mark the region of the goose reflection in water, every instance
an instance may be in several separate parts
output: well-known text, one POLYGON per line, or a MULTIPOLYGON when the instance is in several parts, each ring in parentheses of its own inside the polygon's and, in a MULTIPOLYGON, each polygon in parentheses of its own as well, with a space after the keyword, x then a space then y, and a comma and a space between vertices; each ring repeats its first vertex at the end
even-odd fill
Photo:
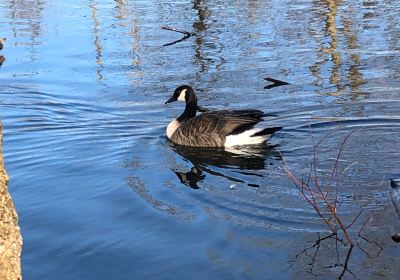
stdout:
POLYGON ((213 170, 212 167, 216 167, 224 169, 239 170, 238 172, 244 175, 256 176, 258 177, 263 176, 258 173, 252 171, 267 169, 268 164, 266 163, 267 159, 281 160, 281 156, 277 149, 277 145, 266 145, 233 148, 229 150, 223 148, 219 149, 213 148, 198 148, 176 145, 169 143, 169 146, 178 154, 188 161, 194 166, 187 171, 170 170, 176 174, 182 184, 193 189, 198 189, 200 188, 198 184, 204 180, 207 174, 223 177, 234 183, 244 183, 251 187, 259 187, 258 184, 249 183, 239 178, 213 170))

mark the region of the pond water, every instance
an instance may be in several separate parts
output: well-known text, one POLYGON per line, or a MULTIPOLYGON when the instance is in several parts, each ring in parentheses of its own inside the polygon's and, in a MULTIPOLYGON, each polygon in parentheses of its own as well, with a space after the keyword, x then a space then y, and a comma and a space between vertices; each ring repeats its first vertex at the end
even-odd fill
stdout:
POLYGON ((9 187, 18 210, 23 238, 22 267, 24 279, 216 279, 337 279, 342 272, 347 250, 341 243, 328 239, 318 243, 318 238, 329 234, 327 227, 284 172, 287 167, 299 178, 308 176, 315 149, 318 175, 322 185, 326 185, 342 142, 351 133, 338 163, 340 182, 338 212, 348 226, 362 208, 362 215, 349 230, 354 240, 360 243, 352 251, 343 279, 395 279, 400 272, 400 247, 389 238, 400 226, 389 194, 389 178, 399 177, 400 145, 400 1, 310 1, 143 1, 82 0, 76 1, 19 0, 0 2, 0 37, 8 38, 0 52, 4 59, 0 72, 0 119, 4 125, 4 156, 10 179, 9 187), (182 104, 163 104, 180 84, 190 84, 196 89, 201 105, 208 108, 252 108, 275 114, 268 122, 285 127, 268 141, 268 145, 243 151, 242 155, 219 151, 186 149, 169 144, 165 135, 166 124, 183 111, 182 104), (166 24, 197 34, 180 42, 181 34, 161 29, 166 24), (289 85, 269 88, 266 77, 287 81, 289 85), (356 236, 365 220, 372 217, 372 221, 363 228, 364 240, 356 236), (312 144, 324 138, 320 146, 314 149, 312 144))

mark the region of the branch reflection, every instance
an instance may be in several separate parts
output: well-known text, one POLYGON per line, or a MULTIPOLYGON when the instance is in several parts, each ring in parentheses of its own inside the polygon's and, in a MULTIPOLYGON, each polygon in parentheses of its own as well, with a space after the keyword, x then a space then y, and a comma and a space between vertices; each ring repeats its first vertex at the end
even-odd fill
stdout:
POLYGON ((292 259, 288 262, 294 263, 297 262, 304 263, 303 258, 307 259, 305 268, 306 272, 316 277, 320 276, 321 273, 326 273, 326 271, 335 268, 341 268, 338 271, 337 279, 342 279, 347 274, 352 275, 355 279, 359 279, 349 267, 349 262, 353 253, 354 245, 349 246, 334 233, 333 233, 322 238, 318 233, 318 238, 313 245, 305 248, 292 259), (333 250, 337 252, 333 256, 332 253, 333 250))
POLYGON ((318 239, 311 245, 305 248, 300 253, 296 254, 294 258, 290 260, 291 266, 298 265, 301 269, 317 278, 321 275, 325 279, 327 273, 331 273, 334 279, 346 279, 346 276, 350 276, 355 279, 362 279, 356 263, 360 260, 362 256, 370 261, 372 261, 379 257, 383 249, 383 247, 376 241, 368 239, 359 230, 357 243, 354 245, 349 244, 344 240, 339 237, 337 233, 332 233, 323 237, 318 233, 318 239), (363 248, 361 241, 368 247, 363 248))

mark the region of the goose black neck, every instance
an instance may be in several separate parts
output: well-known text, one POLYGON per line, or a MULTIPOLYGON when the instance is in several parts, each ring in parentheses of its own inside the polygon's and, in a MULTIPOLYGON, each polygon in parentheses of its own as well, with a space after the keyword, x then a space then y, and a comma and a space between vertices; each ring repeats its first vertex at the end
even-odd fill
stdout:
POLYGON ((184 111, 182 114, 177 120, 181 122, 182 121, 192 118, 196 116, 197 108, 197 98, 194 92, 190 91, 188 96, 187 97, 186 102, 186 106, 184 111))

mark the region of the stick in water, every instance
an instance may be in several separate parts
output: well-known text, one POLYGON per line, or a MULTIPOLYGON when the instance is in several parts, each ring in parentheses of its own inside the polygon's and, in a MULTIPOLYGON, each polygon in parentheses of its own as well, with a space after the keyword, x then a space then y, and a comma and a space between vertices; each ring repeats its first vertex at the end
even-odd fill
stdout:
POLYGON ((160 28, 162 29, 172 31, 184 34, 189 37, 190 36, 194 36, 195 34, 195 33, 182 30, 175 27, 168 26, 164 26, 160 28))
POLYGON ((273 83, 267 86, 263 88, 265 89, 272 89, 270 88, 286 85, 290 84, 289 83, 275 79, 268 77, 264 78, 264 80, 273 83))

